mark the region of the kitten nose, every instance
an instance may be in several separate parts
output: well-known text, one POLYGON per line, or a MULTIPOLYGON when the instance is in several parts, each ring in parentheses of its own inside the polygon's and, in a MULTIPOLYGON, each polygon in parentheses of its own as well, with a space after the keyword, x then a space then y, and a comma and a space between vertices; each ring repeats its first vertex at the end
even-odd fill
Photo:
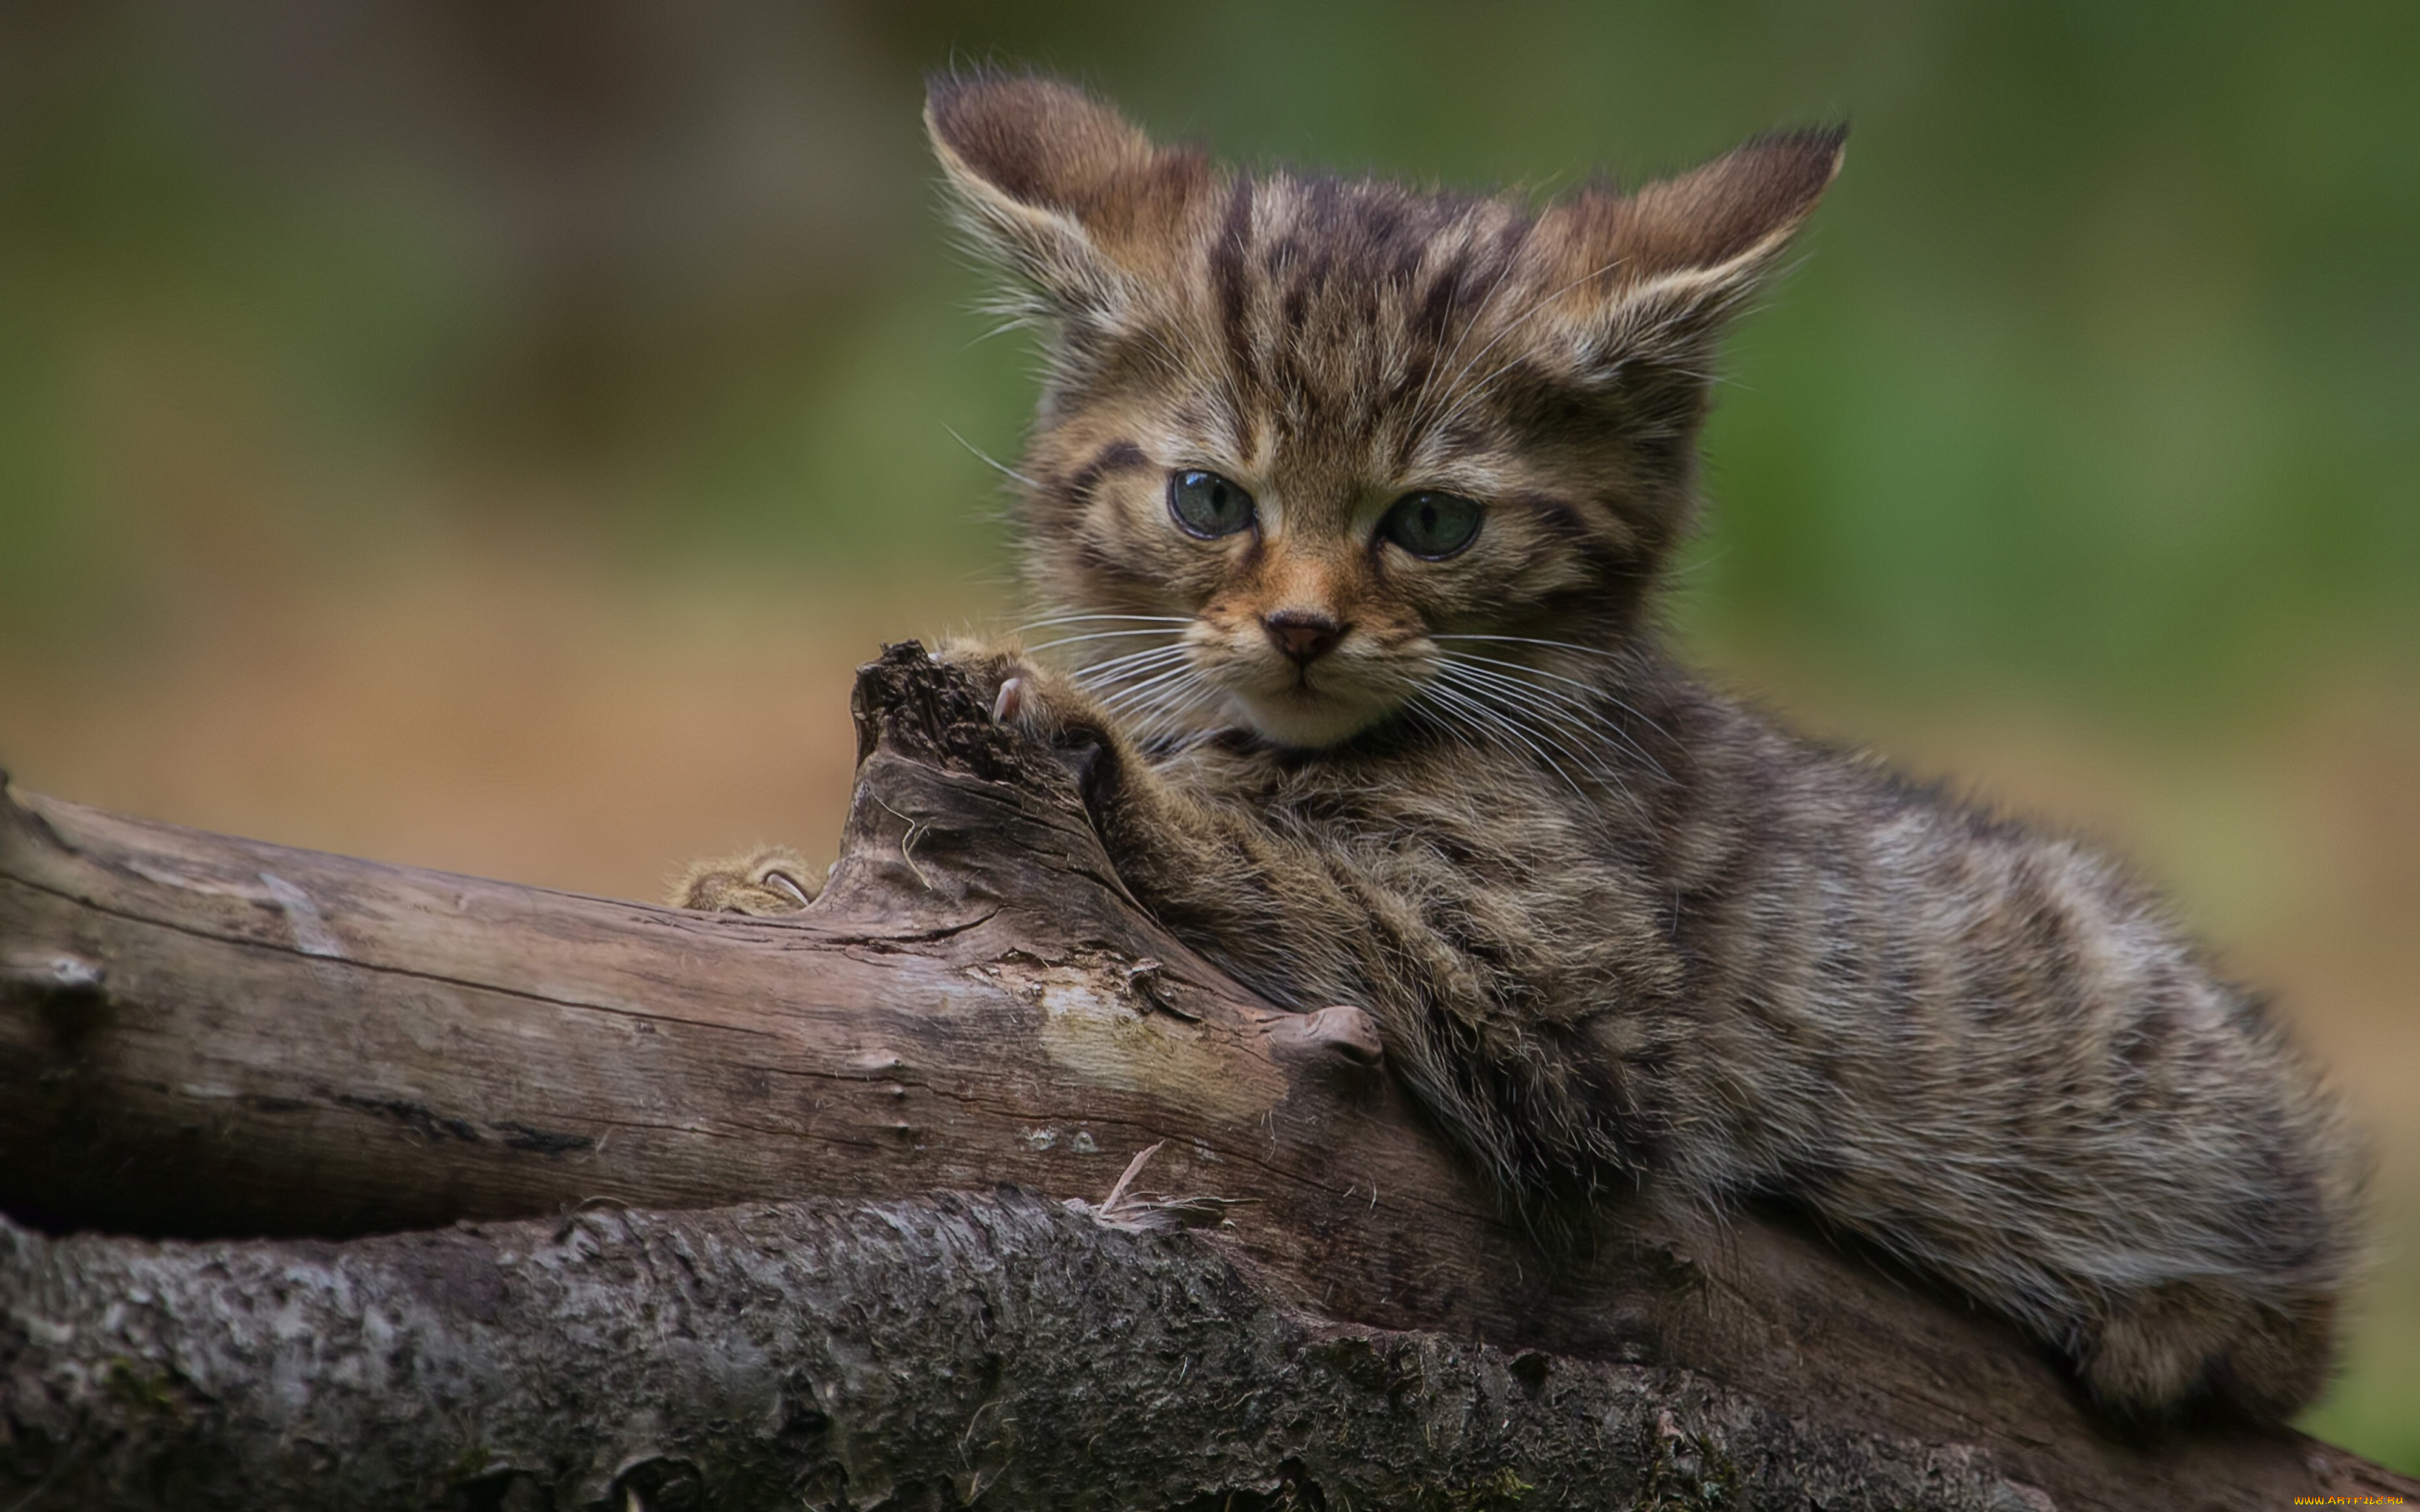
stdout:
POLYGON ((1346 627, 1326 613, 1305 609, 1283 609, 1264 616, 1264 625, 1269 637, 1281 652, 1299 663, 1308 664, 1331 651, 1343 636, 1346 627))

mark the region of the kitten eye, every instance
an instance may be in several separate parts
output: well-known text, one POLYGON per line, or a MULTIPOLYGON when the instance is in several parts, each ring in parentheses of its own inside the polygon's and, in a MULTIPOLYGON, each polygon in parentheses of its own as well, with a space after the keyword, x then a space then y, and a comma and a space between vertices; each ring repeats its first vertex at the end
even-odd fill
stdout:
POLYGON ((1478 534, 1483 508, 1472 500, 1449 493, 1424 490, 1404 496, 1389 510, 1378 525, 1378 533, 1415 556, 1433 561, 1451 557, 1466 548, 1478 534))
POLYGON ((1255 509, 1252 497, 1236 484, 1212 471, 1188 470, 1171 473, 1169 485, 1169 512, 1182 530, 1197 538, 1213 539, 1237 532, 1254 524, 1255 509))

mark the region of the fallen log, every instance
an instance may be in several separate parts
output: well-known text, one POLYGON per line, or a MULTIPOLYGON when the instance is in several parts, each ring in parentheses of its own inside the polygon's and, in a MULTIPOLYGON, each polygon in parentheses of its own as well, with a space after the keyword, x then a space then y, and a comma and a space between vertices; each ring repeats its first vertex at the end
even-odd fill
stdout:
MULTIPOLYGON (((903 646, 864 671, 855 699, 861 764, 841 859, 814 906, 779 920, 712 917, 380 865, 200 834, 12 792, 0 826, 0 1208, 70 1239, 10 1235, 0 1332, 0 1488, 66 1486, 116 1444, 166 1443, 129 1426, 199 1378, 177 1361, 253 1359, 264 1375, 214 1367, 195 1402, 278 1401, 273 1410, 177 1408, 194 1432, 145 1464, 212 1464, 213 1487, 283 1487, 262 1446, 321 1442, 290 1415, 353 1390, 360 1349, 404 1312, 432 1253, 533 1297, 576 1242, 623 1256, 581 1284, 633 1319, 668 1316, 662 1269, 635 1259, 769 1233, 809 1286, 857 1262, 798 1237, 879 1221, 977 1264, 939 1234, 970 1224, 997 1239, 1002 1286, 1043 1286, 1050 1257, 1084 1252, 1107 1286, 1150 1288, 1160 1265, 1230 1288, 1228 1324, 1279 1352, 1345 1337, 1377 1356, 1463 1361, 1439 1400, 1485 1401, 1490 1370, 1574 1381, 1612 1435, 1512 1455, 1512 1418, 1468 1458, 1388 1461, 1483 1490, 1487 1473, 1622 1505, 1664 1441, 1631 1431, 1667 1412, 1696 1455, 1764 1467, 1740 1492, 1787 1486, 1790 1455, 1875 1505, 2277 1506, 2301 1494, 2420 1493, 2420 1487, 2288 1432, 2214 1427, 2127 1441, 2088 1417, 2053 1365, 1996 1322, 1917 1291, 1770 1213, 1692 1219, 1641 1197, 1604 1208, 1579 1240, 1544 1243, 1457 1165, 1388 1080, 1358 1012, 1288 1013, 1256 998, 1157 928, 1124 891, 1058 762, 1000 728, 956 677, 903 646), (270 1289, 350 1299, 313 1326, 358 1342, 278 1366, 235 1341, 262 1288, 302 1268, 320 1280, 270 1289), (189 1299, 161 1335, 80 1354, 132 1289, 189 1299), (566 1227, 362 1238, 607 1209, 714 1209, 797 1197, 804 1208, 578 1219, 566 1227), (1003 1185, 1107 1210, 1115 1223, 1199 1227, 1144 1242, 1021 1197, 923 1201, 1003 1185)), ((533 1383, 677 1377, 686 1337, 713 1351, 715 1310, 685 1300, 688 1333, 557 1327, 541 1307, 394 1334, 382 1411, 406 1419, 433 1361, 494 1362, 449 1412, 533 1424, 508 1455, 556 1504, 582 1504, 602 1465, 645 1447, 533 1383)), ((1256 1379, 1242 1365, 1154 1418, 1123 1398, 1138 1366, 1104 1351, 1098 1432, 1122 1454, 1188 1433, 1184 1485, 1306 1502, 1320 1483, 1358 1505, 1395 1497, 1215 1408, 1256 1379)), ((796 1485, 702 1444, 721 1431, 656 1415, 714 1504, 759 1505, 732 1488, 796 1485)), ((511 1486, 426 1446, 394 1482, 394 1505, 511 1486)), ((976 1274, 939 1264, 862 1294, 945 1314, 976 1274)), ((1011 1350, 996 1368, 1021 1391, 929 1411, 1066 1416, 1011 1350)), ((777 1296, 752 1322, 800 1363, 838 1336, 777 1296)), ((1059 1504, 1069 1482, 1008 1473, 949 1494, 1000 1505, 1059 1504)), ((1364 1417, 1417 1387, 1396 1382, 1332 1421, 1342 1464, 1388 1442, 1364 1417)), ((1104 1474, 1101 1505, 1176 1505, 1191 1498, 1104 1474)), ((816 1407, 861 1443, 892 1430, 816 1407)))
POLYGON ((1279 1305, 1205 1247, 1096 1222, 1047 1199, 1012 1193, 856 1205, 807 1203, 671 1214, 605 1212, 353 1242, 178 1245, 0 1234, 0 1292, 39 1334, 8 1369, 18 1476, 52 1474, 44 1491, 60 1506, 469 1505, 644 1506, 1248 1506, 1327 1505, 1482 1507, 1828 1502, 2024 1512, 2039 1504, 1977 1450, 1807 1426, 1687 1372, 1522 1353, 1442 1336, 1324 1326, 1279 1305))

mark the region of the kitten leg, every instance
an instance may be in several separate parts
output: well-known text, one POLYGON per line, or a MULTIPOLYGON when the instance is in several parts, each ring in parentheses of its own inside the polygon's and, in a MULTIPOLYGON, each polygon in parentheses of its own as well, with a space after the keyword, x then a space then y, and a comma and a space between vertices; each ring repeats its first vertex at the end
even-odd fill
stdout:
POLYGON ((1087 810, 1121 878, 1163 925, 1274 1001, 1312 1015, 1293 1042, 1346 1058, 1386 1063, 1435 1108, 1485 1167, 1516 1185, 1552 1165, 1505 1110, 1513 1105, 1572 1145, 1574 1161, 1621 1159, 1612 1140, 1597 1130, 1567 1062, 1536 1054, 1535 1036, 1522 1033, 1491 993, 1490 970, 1436 928, 1437 898, 1411 899, 1330 848, 1280 833, 1249 811, 1206 801, 1156 770, 1078 688, 1014 655, 977 647, 944 654, 985 681, 996 717, 1054 748, 1079 772, 1087 810), (1490 1076, 1472 1077, 1465 1062, 1475 1057, 1488 1063, 1490 1076))
POLYGON ((763 846, 739 855, 699 861, 690 866, 672 887, 666 901, 675 907, 768 917, 801 910, 816 896, 815 872, 794 851, 781 846, 763 846))
POLYGON ((1203 936, 1245 949, 1264 946, 1282 951, 1288 918, 1350 917, 1351 906, 1341 903, 1332 873, 1249 821, 1197 801, 1155 771, 1090 697, 1055 671, 1030 664, 1015 648, 966 642, 945 645, 936 657, 965 669, 990 691, 994 719, 1066 756, 1078 756, 1087 808, 1121 875, 1156 912, 1196 941, 1203 936))

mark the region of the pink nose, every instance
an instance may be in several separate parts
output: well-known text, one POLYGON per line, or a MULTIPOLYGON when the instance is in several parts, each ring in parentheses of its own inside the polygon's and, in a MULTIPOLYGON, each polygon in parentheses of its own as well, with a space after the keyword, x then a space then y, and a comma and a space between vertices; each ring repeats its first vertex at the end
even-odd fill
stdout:
POLYGON ((1286 609, 1264 615, 1264 625, 1271 640, 1282 653, 1299 663, 1307 664, 1330 652, 1343 637, 1346 627, 1328 615, 1315 610, 1286 609))

